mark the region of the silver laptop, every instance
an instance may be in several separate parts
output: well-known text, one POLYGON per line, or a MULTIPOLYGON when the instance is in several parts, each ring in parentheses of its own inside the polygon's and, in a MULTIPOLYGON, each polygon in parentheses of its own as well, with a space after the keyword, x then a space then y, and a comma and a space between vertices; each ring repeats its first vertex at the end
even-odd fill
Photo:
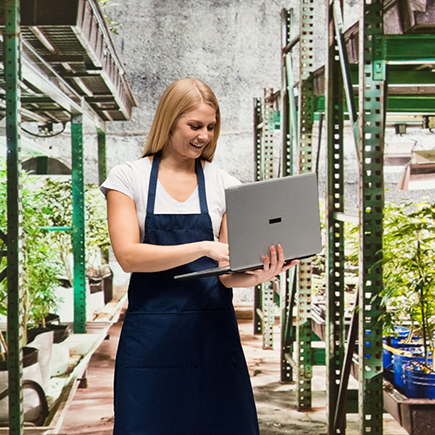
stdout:
POLYGON ((286 262, 296 259, 303 259, 319 253, 322 249, 317 179, 315 173, 309 173, 244 184, 225 189, 230 265, 226 267, 218 267, 175 276, 177 280, 219 275, 262 268, 263 264, 262 258, 266 255, 270 255, 270 247, 279 244, 283 247, 286 262))

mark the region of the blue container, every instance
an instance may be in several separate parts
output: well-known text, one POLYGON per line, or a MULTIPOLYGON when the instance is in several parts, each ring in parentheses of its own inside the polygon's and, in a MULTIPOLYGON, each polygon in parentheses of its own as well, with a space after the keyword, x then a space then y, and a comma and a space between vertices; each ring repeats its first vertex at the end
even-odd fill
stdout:
POLYGON ((418 371, 413 369, 413 367, 409 367, 405 366, 404 371, 404 385, 405 395, 409 398, 422 398, 435 399, 435 373, 433 372, 426 373, 422 371, 418 371))
POLYGON ((393 354, 394 376, 394 382, 397 387, 403 388, 404 386, 403 377, 404 373, 403 366, 408 363, 412 361, 416 361, 425 362, 423 355, 422 347, 416 347, 408 349, 404 355, 398 354, 393 354))
POLYGON ((409 343, 399 342, 398 340, 392 341, 392 346, 388 346, 384 341, 383 348, 383 365, 384 369, 393 369, 393 354, 391 350, 392 348, 397 349, 408 350, 412 351, 420 346, 415 343, 409 343))
POLYGON ((383 365, 384 369, 393 368, 393 355, 391 351, 388 347, 391 347, 397 349, 406 349, 412 350, 418 346, 419 337, 413 337, 412 341, 408 343, 406 342, 408 339, 410 334, 410 330, 405 328, 401 326, 395 326, 394 331, 395 337, 389 337, 388 341, 386 336, 384 337, 383 344, 384 344, 383 355, 383 365), (391 344, 387 345, 387 342, 391 344))
POLYGON ((388 349, 384 347, 383 350, 383 368, 385 369, 390 368, 390 367, 392 364, 392 353, 388 349))

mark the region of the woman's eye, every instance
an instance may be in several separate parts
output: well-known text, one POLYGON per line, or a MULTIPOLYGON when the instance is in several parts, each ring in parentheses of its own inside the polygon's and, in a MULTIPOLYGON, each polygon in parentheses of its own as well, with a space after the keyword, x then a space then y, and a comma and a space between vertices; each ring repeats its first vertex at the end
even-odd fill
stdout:
POLYGON ((200 127, 192 125, 190 125, 190 128, 193 130, 198 130, 200 127))
POLYGON ((208 131, 213 131, 214 130, 214 126, 209 126, 208 129, 208 131))

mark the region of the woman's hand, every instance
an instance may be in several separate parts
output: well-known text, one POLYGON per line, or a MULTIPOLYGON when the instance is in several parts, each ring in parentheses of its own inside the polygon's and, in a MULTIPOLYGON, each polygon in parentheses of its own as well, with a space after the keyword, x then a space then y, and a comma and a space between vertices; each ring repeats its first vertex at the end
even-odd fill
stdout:
POLYGON ((229 249, 228 244, 219 242, 207 241, 203 242, 206 252, 206 256, 218 261, 219 262, 224 262, 229 263, 229 249))
POLYGON ((267 254, 264 258, 263 269, 259 269, 251 271, 246 271, 245 274, 253 275, 258 282, 257 284, 263 283, 269 281, 281 273, 286 271, 300 262, 299 260, 292 260, 289 264, 285 264, 285 259, 283 250, 281 245, 279 243, 276 249, 273 245, 270 249, 270 258, 267 254))

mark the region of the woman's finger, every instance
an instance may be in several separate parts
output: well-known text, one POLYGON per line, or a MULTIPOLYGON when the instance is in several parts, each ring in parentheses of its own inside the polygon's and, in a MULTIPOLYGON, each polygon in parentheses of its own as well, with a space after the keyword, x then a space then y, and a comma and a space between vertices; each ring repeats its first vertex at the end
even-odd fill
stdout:
POLYGON ((275 269, 277 264, 277 254, 276 250, 274 246, 271 246, 270 249, 271 256, 270 263, 270 269, 275 269))
POLYGON ((268 270, 269 272, 270 266, 270 259, 268 255, 267 254, 264 258, 263 265, 263 271, 267 272, 268 270))

